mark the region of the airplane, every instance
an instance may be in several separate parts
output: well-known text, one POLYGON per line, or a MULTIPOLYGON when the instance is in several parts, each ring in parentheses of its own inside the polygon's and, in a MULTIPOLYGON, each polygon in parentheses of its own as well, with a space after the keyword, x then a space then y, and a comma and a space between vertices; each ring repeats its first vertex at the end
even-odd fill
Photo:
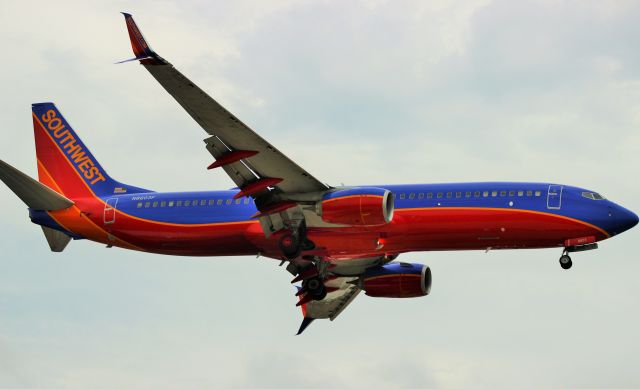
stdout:
POLYGON ((41 227, 52 252, 62 252, 71 240, 87 239, 107 246, 175 256, 231 256, 254 255, 277 259, 291 273, 303 319, 297 334, 301 334, 315 319, 334 319, 362 292, 371 297, 406 298, 426 296, 431 291, 432 275, 429 266, 395 261, 401 253, 426 251, 555 248, 561 249, 560 265, 564 270, 572 267, 570 253, 596 249, 599 242, 631 229, 638 223, 638 216, 594 191, 562 184, 525 182, 486 182, 406 185, 330 186, 317 179, 256 133, 151 49, 131 15, 123 12, 134 56, 123 62, 138 61, 208 134, 203 143, 214 159, 207 169, 223 169, 237 187, 231 190, 163 193, 117 182, 110 176, 81 140, 55 105, 49 102, 32 104, 32 113, 38 172, 38 181, 0 160, 0 179, 27 205, 31 221, 41 227))

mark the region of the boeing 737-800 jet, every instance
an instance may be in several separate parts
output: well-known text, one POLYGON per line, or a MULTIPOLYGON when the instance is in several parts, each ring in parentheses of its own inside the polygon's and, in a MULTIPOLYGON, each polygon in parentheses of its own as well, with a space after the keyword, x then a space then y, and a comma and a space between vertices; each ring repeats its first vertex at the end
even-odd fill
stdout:
POLYGON ((128 61, 138 61, 208 134, 205 143, 214 160, 209 169, 224 169, 238 189, 218 191, 161 193, 121 183, 112 179, 71 127, 53 102, 33 104, 32 111, 38 171, 38 182, 0 160, 0 178, 28 205, 31 221, 41 226, 52 251, 62 252, 71 239, 87 239, 107 245, 153 253, 187 256, 261 255, 281 260, 298 284, 298 306, 302 307, 303 319, 299 334, 315 319, 335 319, 362 290, 369 296, 401 298, 426 296, 431 289, 431 271, 426 265, 395 262, 398 255, 411 251, 558 248, 562 253, 560 264, 565 270, 573 266, 569 253, 597 248, 597 242, 624 232, 639 223, 637 215, 591 190, 553 183, 503 182, 335 187, 323 183, 294 162, 243 123, 151 49, 131 16, 124 14, 129 36, 135 57, 128 61))

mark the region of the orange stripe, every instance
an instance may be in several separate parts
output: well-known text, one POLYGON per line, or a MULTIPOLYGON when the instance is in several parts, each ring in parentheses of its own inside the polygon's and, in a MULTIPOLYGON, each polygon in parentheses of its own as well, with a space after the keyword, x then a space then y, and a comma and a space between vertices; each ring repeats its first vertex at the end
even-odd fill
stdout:
MULTIPOLYGON (((70 228, 67 223, 63 223, 61 219, 74 219, 79 217, 82 222, 88 222, 89 224, 78 225, 76 227, 98 229, 93 233, 98 233, 97 238, 94 236, 86 238, 96 238, 96 240, 109 244, 112 243, 108 236, 111 236, 115 238, 113 242, 120 246, 131 248, 142 251, 146 251, 145 250, 114 235, 109 233, 96 224, 89 217, 83 217, 80 208, 74 205, 69 208, 63 210, 53 211, 48 211, 47 214, 62 227, 73 233, 80 233, 74 231, 74 228, 70 228), (100 240, 102 234, 104 233, 104 237, 100 240)), ((38 161, 39 167, 41 167, 46 179, 51 181, 58 189, 60 189, 55 182, 49 172, 39 160, 38 161)))
POLYGON ((498 208, 482 207, 433 207, 429 208, 409 208, 395 209, 394 212, 413 211, 426 211, 449 210, 489 210, 493 211, 516 212, 547 216, 574 222, 590 227, 597 230, 607 237, 610 237, 609 233, 599 227, 581 220, 561 215, 560 215, 538 211, 519 209, 498 208))
POLYGON ((42 162, 37 157, 37 163, 39 168, 43 170, 43 172, 46 176, 46 178, 48 178, 47 182, 42 182, 45 184, 56 191, 61 194, 65 194, 57 183, 52 177, 52 176, 48 171, 42 162))

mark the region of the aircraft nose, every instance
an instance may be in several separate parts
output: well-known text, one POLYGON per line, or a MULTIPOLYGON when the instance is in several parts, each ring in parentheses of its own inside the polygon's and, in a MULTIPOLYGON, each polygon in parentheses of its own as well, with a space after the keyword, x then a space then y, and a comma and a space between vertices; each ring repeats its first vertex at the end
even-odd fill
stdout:
POLYGON ((639 220, 638 216, 633 212, 625 208, 618 206, 615 214, 615 218, 619 229, 621 233, 632 228, 638 224, 639 220))

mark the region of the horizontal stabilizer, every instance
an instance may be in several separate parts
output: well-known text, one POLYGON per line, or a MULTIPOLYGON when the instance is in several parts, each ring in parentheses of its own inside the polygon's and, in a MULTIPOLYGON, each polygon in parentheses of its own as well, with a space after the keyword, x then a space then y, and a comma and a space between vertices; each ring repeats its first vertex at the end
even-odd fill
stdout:
POLYGON ((62 252, 66 247, 72 238, 60 231, 56 230, 43 226, 41 226, 48 243, 52 252, 62 252))
POLYGON ((62 195, 18 170, 6 163, 0 160, 0 179, 30 208, 34 210, 48 211, 59 210, 68 208, 75 203, 62 195))

